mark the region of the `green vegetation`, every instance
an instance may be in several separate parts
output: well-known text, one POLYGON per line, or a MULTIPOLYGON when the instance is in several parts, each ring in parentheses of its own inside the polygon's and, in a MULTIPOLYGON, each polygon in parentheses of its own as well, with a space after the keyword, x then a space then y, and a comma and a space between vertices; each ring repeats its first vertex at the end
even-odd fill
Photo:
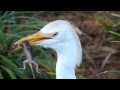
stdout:
MULTIPOLYGON (((102 11, 101 14, 99 14, 93 13, 93 14, 97 21, 101 24, 104 29, 105 30, 109 33, 111 37, 113 37, 114 40, 110 41, 113 42, 120 43, 120 29, 119 31, 120 27, 120 16, 119 12, 115 11, 117 12, 107 11, 102 11), (112 24, 112 29, 110 26, 107 21, 106 22, 104 18, 108 19, 112 24)), ((118 73, 119 75, 120 71, 113 68, 113 69, 107 71, 106 73, 109 73, 107 74, 112 73, 118 73)))
POLYGON ((119 41, 120 39, 120 34, 118 30, 120 27, 120 20, 118 18, 119 18, 120 18, 120 17, 119 17, 118 16, 116 20, 114 17, 116 16, 112 16, 112 13, 108 11, 104 11, 103 10, 102 15, 98 15, 94 13, 92 14, 95 16, 96 20, 98 20, 99 23, 103 26, 104 30, 105 30, 109 33, 110 33, 113 38, 115 38, 115 40, 119 41), (108 19, 112 22, 113 25, 116 30, 116 32, 112 30, 112 29, 107 23, 104 19, 103 17, 107 18, 108 19))
MULTIPOLYGON (((32 78, 31 69, 30 71, 29 65, 25 71, 19 69, 23 67, 22 61, 26 59, 22 50, 18 51, 15 51, 13 47, 14 46, 14 42, 18 40, 20 38, 28 34, 36 32, 40 30, 43 26, 47 24, 47 22, 39 19, 36 17, 38 16, 43 12, 37 12, 39 13, 33 12, 24 12, 10 11, 2 12, 1 10, 0 15, 0 79, 28 79, 32 78)), ((46 50, 46 52, 45 53, 45 49, 39 46, 33 46, 37 55, 34 55, 34 59, 41 67, 41 65, 45 68, 47 69, 48 67, 49 71, 48 71, 43 72, 41 75, 37 75, 36 73, 36 78, 55 78, 54 68, 55 70, 55 65, 53 62, 54 59, 51 54, 47 54, 52 52, 50 51, 52 50, 46 50)))

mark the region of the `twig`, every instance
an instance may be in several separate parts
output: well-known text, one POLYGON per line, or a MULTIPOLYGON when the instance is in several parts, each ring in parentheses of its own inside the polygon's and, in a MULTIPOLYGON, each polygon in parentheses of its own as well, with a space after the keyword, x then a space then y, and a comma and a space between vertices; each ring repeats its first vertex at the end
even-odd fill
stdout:
POLYGON ((109 71, 104 71, 99 73, 95 75, 93 76, 96 77, 97 77, 103 74, 109 73, 107 72, 109 71))
POLYGON ((95 69, 96 67, 96 66, 93 59, 92 60, 92 56, 91 58, 85 50, 83 50, 83 54, 84 52, 86 56, 92 64, 95 69))
MULTIPOLYGON (((120 18, 120 15, 119 14, 111 13, 111 15, 116 17, 120 18)), ((118 26, 119 24, 120 26, 120 22, 119 22, 113 26, 114 28, 118 26)))
POLYGON ((111 15, 116 17, 120 17, 120 15, 119 14, 111 13, 111 15))
POLYGON ((103 61, 101 66, 100 69, 100 70, 104 70, 103 69, 111 56, 115 53, 117 52, 114 50, 114 49, 106 47, 104 47, 102 48, 106 51, 110 51, 110 52, 106 57, 104 61, 103 61))
POLYGON ((110 41, 108 42, 113 42, 120 43, 120 41, 110 41))

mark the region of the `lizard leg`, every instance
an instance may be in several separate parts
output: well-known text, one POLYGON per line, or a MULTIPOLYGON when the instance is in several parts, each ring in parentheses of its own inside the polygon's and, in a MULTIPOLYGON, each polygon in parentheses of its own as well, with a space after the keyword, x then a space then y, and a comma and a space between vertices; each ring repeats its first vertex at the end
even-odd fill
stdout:
POLYGON ((41 73, 39 70, 39 66, 36 62, 32 60, 32 62, 35 66, 36 71, 37 73, 41 73))
POLYGON ((25 70, 26 68, 26 64, 30 61, 28 60, 24 60, 23 63, 23 68, 21 68, 19 69, 25 70))

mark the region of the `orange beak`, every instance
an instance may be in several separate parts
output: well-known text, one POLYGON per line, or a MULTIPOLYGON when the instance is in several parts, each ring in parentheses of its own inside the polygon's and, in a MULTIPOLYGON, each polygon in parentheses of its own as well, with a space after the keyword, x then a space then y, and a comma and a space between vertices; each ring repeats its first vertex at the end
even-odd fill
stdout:
POLYGON ((39 32, 32 34, 22 38, 16 42, 15 41, 14 45, 18 45, 15 49, 16 50, 20 49, 19 44, 20 46, 24 41, 28 41, 30 44, 30 45, 34 45, 38 43, 38 41, 45 40, 46 39, 50 39, 50 36, 48 34, 40 33, 42 32, 39 32))

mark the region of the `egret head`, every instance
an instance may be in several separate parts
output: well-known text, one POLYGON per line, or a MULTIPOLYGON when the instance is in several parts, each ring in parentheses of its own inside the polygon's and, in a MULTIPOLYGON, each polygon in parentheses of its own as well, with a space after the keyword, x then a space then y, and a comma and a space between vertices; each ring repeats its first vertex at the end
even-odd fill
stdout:
POLYGON ((25 37, 24 37, 16 42, 14 43, 18 45, 21 44, 23 43, 21 42, 27 41, 32 45, 38 45, 42 46, 46 48, 53 48, 53 49, 57 47, 59 46, 57 45, 65 44, 65 42, 68 42, 72 39, 70 38, 74 38, 73 31, 74 28, 66 21, 62 20, 59 20, 51 22, 42 28, 39 32, 29 35, 25 37))

